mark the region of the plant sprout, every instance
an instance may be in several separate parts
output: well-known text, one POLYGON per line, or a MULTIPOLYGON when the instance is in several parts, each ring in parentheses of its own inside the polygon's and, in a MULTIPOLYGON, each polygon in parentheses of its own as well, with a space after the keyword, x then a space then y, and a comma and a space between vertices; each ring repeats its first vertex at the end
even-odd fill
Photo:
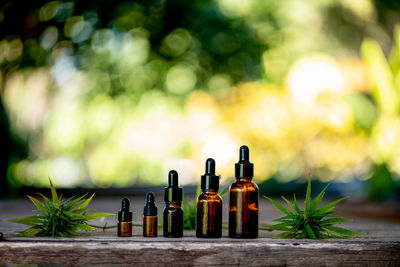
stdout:
POLYGON ((310 239, 319 240, 331 238, 347 238, 358 235, 362 235, 365 233, 357 233, 344 228, 333 226, 338 223, 351 221, 338 216, 332 215, 334 212, 335 205, 347 198, 348 197, 344 197, 329 203, 320 208, 319 207, 327 189, 328 185, 319 193, 315 199, 311 202, 311 180, 309 177, 306 194, 304 210, 300 209, 297 202, 295 194, 293 196, 293 203, 282 196, 282 198, 289 206, 293 211, 290 210, 281 204, 265 196, 267 199, 286 215, 286 216, 273 220, 278 224, 267 226, 272 230, 284 231, 276 236, 280 238, 310 239))
POLYGON ((86 208, 94 196, 93 194, 85 200, 86 194, 76 198, 75 196, 67 199, 62 199, 62 194, 58 196, 55 188, 49 178, 52 197, 52 200, 39 193, 44 198, 44 203, 35 198, 28 196, 28 197, 36 207, 36 212, 40 212, 40 215, 35 215, 21 218, 11 219, 6 219, 6 221, 29 225, 31 227, 19 233, 18 236, 28 236, 26 237, 36 236, 69 237, 80 235, 76 230, 96 231, 95 226, 87 224, 87 221, 115 214, 109 213, 96 213, 86 214, 86 212, 93 210, 86 208))

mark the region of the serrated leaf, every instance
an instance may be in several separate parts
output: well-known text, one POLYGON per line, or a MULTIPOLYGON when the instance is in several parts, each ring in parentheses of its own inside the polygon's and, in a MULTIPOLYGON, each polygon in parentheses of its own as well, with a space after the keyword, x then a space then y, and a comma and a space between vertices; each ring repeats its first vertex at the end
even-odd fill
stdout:
POLYGON ((44 217, 40 216, 36 215, 37 216, 29 216, 20 218, 10 219, 4 219, 4 221, 12 222, 22 224, 33 226, 42 221, 40 220, 44 217))
POLYGON ((56 190, 53 184, 52 183, 51 179, 49 178, 50 187, 52 196, 53 203, 54 205, 58 202, 58 198, 56 190))
POLYGON ((31 227, 23 231, 18 233, 17 236, 26 237, 30 237, 38 235, 41 231, 42 233, 42 229, 39 229, 31 227))
POLYGON ((76 228, 81 230, 90 231, 97 231, 95 228, 89 225, 85 224, 78 224, 76 228))
POLYGON ((94 192, 93 194, 80 205, 79 205, 77 209, 84 209, 88 206, 95 194, 94 192))
POLYGON ((83 195, 70 201, 66 206, 65 204, 65 209, 71 210, 73 209, 84 202, 84 199, 83 198, 87 196, 87 193, 83 195))
POLYGON ((327 204, 321 208, 317 210, 315 210, 319 213, 324 213, 328 212, 333 211, 334 206, 340 202, 348 198, 349 197, 344 197, 342 198, 341 198, 332 202, 327 204))
POLYGON ((32 197, 28 195, 27 196, 33 203, 37 208, 43 215, 46 215, 46 206, 41 202, 35 198, 32 197))
POLYGON ((298 205, 295 194, 293 194, 293 199, 296 211, 296 213, 297 211, 300 215, 301 211, 298 205))
POLYGON ((314 232, 310 226, 309 224, 305 224, 305 229, 307 233, 310 238, 315 240, 318 239, 314 232))
POLYGON ((65 210, 64 209, 63 213, 69 216, 77 218, 84 216, 84 215, 77 213, 65 210))
POLYGON ((337 235, 330 232, 326 231, 326 238, 330 238, 343 239, 347 239, 351 237, 349 236, 337 235))
POLYGON ((335 226, 325 226, 323 227, 331 231, 341 234, 349 236, 365 235, 364 234, 366 233, 360 233, 354 232, 350 230, 343 228, 335 226))
POLYGON ((76 209, 71 212, 81 214, 88 212, 86 211, 93 211, 96 209, 76 209))
POLYGON ((103 217, 109 216, 111 215, 115 215, 111 213, 90 213, 92 214, 88 214, 81 217, 85 219, 86 220, 90 220, 97 219, 103 217))
POLYGON ((47 207, 52 208, 54 208, 54 206, 53 202, 48 199, 47 197, 40 193, 38 193, 44 200, 47 206, 47 207))
POLYGON ((288 215, 293 215, 293 213, 288 209, 279 203, 270 198, 269 198, 265 196, 263 197, 267 199, 280 210, 284 213, 288 215))
POLYGON ((330 184, 326 185, 324 189, 317 195, 310 205, 310 210, 314 210, 318 208, 325 194, 325 192, 327 188, 329 185, 330 184))
POLYGON ((299 215, 288 215, 274 220, 273 221, 287 220, 289 219, 293 220, 299 217, 299 215))
POLYGON ((281 196, 284 201, 292 208, 295 213, 296 211, 295 205, 288 200, 283 196, 281 196))
POLYGON ((309 174, 307 189, 306 192, 305 203, 304 201, 305 207, 305 212, 308 212, 310 203, 311 191, 311 178, 309 174))
POLYGON ((330 225, 342 222, 349 222, 353 220, 350 220, 342 218, 330 218, 332 219, 327 219, 320 222, 320 225, 324 226, 325 225, 330 225))

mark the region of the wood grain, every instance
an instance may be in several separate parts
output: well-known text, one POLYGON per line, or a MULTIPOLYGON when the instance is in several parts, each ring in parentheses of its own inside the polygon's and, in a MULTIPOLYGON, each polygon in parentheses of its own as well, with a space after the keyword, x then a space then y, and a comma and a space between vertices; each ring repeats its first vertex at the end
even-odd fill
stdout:
POLYGON ((123 265, 148 266, 169 265, 173 266, 186 265, 191 266, 214 265, 261 266, 297 266, 301 265, 326 266, 336 266, 340 265, 347 266, 400 266, 400 241, 372 241, 362 240, 330 241, 326 242, 302 240, 298 241, 288 240, 275 240, 267 238, 258 239, 254 241, 244 240, 238 241, 225 238, 217 240, 203 241, 193 238, 186 238, 180 241, 174 240, 170 242, 159 238, 150 241, 116 240, 99 239, 90 241, 79 240, 33 241, 4 241, 0 243, 0 264, 52 264, 72 266, 77 265, 123 265))
MULTIPOLYGON (((0 242, 0 265, 7 264, 48 264, 58 266, 84 266, 95 265, 108 266, 112 265, 125 266, 211 266, 224 265, 247 266, 400 266, 400 223, 394 215, 390 220, 383 216, 369 216, 369 214, 381 214, 399 210, 397 205, 391 210, 385 205, 375 206, 347 205, 337 206, 344 208, 345 217, 355 221, 343 223, 342 226, 358 232, 363 232, 367 234, 354 239, 342 240, 313 241, 309 240, 280 240, 271 238, 278 234, 274 232, 260 232, 260 238, 253 240, 227 239, 227 230, 223 231, 223 239, 196 239, 194 231, 185 231, 183 238, 173 239, 162 238, 162 230, 157 238, 142 238, 142 227, 133 227, 133 237, 120 238, 116 236, 116 229, 110 229, 105 232, 85 233, 81 236, 70 238, 26 238, 16 237, 15 233, 26 228, 26 226, 0 221, 0 232, 4 233, 5 240, 0 242), (356 217, 354 210, 362 209, 364 213, 362 217, 356 217), (368 209, 375 212, 367 213, 368 209)), ((28 200, 13 200, 11 201, 0 201, 0 219, 21 217, 31 215, 32 205, 28 200)), ((112 212, 119 209, 120 199, 105 199, 95 199, 92 207, 100 211, 112 212)), ((272 220, 282 214, 264 201, 261 205, 260 223, 271 223, 272 220)), ((136 223, 141 222, 141 215, 134 211, 142 209, 143 199, 133 201, 134 218, 136 216, 136 223)), ((116 225, 115 217, 107 220, 107 225, 116 225)), ((163 203, 159 203, 160 211, 163 203)), ((105 222, 97 222, 101 225, 105 222)))

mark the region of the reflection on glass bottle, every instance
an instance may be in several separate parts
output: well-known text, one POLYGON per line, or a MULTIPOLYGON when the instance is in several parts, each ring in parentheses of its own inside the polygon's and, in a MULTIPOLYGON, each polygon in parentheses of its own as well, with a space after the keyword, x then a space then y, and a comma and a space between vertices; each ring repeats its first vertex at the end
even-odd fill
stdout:
POLYGON ((171 170, 169 173, 168 187, 165 188, 165 194, 164 198, 166 206, 164 210, 163 219, 163 233, 164 237, 183 237, 183 211, 181 206, 182 200, 182 189, 178 185, 178 174, 175 170, 171 170))
POLYGON ((202 191, 200 195, 197 200, 196 232, 196 236, 202 238, 217 238, 221 237, 222 233, 222 198, 218 194, 220 176, 215 175, 215 161, 209 157, 206 162, 206 172, 201 178, 201 187, 202 191))
POLYGON ((230 186, 229 207, 229 237, 234 238, 258 238, 258 186, 252 181, 254 169, 253 165, 249 160, 249 150, 247 146, 241 146, 239 154, 239 162, 235 164, 235 171, 236 181, 230 186))

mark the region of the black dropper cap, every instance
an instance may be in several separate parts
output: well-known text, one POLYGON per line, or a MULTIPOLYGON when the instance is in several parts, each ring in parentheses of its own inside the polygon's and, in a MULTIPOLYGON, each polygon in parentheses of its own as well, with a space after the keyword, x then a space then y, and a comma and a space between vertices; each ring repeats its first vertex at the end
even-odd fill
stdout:
POLYGON ((201 188, 202 190, 206 190, 210 189, 218 191, 219 187, 219 183, 220 177, 215 174, 215 163, 214 159, 210 158, 208 158, 205 165, 206 169, 205 174, 201 176, 201 188))
POLYGON ((249 149, 247 146, 243 145, 240 147, 239 156, 239 162, 235 164, 235 174, 236 178, 245 177, 249 178, 253 178, 254 166, 249 160, 249 149))
POLYGON ((144 205, 143 215, 146 216, 157 216, 157 207, 156 207, 154 202, 155 200, 155 196, 153 192, 148 192, 146 196, 147 201, 145 207, 144 205))
POLYGON ((164 188, 165 192, 164 198, 165 202, 176 202, 181 203, 182 201, 182 190, 183 189, 178 186, 178 175, 177 171, 173 170, 171 170, 168 175, 168 187, 164 188))
POLYGON ((130 202, 128 198, 123 198, 121 204, 121 209, 118 213, 118 221, 123 222, 128 222, 132 221, 132 212, 129 210, 130 202))

